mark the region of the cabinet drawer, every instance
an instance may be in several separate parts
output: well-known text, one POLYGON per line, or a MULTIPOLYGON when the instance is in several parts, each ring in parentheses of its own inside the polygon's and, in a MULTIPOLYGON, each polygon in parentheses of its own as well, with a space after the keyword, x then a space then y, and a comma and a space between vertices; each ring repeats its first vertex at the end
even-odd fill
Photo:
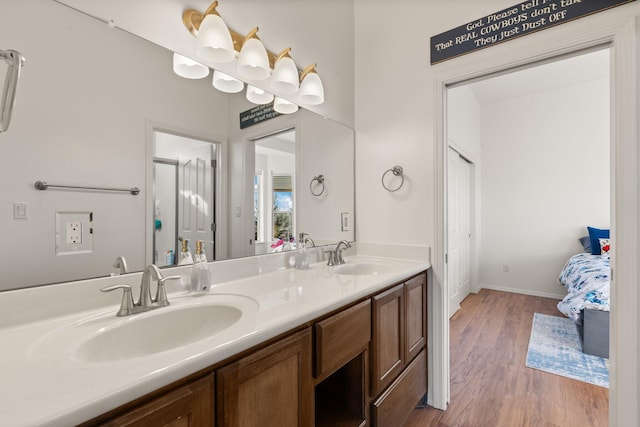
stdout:
POLYGON ((371 300, 367 300, 320 322, 315 325, 316 335, 316 366, 315 375, 319 378, 330 374, 362 352, 371 339, 371 300))
POLYGON ((427 365, 426 348, 416 358, 402 373, 392 384, 373 404, 372 411, 373 425, 376 427, 397 427, 403 424, 426 392, 427 386, 427 365))

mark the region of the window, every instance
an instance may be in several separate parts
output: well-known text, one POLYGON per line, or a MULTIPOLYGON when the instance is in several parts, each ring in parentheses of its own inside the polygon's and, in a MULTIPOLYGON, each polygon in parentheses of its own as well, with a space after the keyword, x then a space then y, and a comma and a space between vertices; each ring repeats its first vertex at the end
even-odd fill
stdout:
POLYGON ((272 177, 273 214, 272 221, 273 236, 274 240, 280 238, 291 237, 293 232, 293 196, 292 175, 274 175, 272 177))
POLYGON ((254 177, 254 242, 264 242, 265 238, 264 234, 264 212, 263 205, 264 207, 263 182, 263 170, 256 170, 254 177))

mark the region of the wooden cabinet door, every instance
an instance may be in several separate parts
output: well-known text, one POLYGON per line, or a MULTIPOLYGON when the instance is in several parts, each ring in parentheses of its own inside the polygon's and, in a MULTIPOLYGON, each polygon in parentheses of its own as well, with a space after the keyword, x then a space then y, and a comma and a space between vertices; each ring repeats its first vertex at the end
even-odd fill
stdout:
POLYGON ((159 396, 151 401, 99 425, 103 426, 132 427, 189 427, 214 426, 214 373, 203 378, 159 396))
POLYGON ((372 361, 371 365, 372 379, 371 383, 372 391, 372 396, 376 396, 390 384, 404 368, 405 346, 405 335, 404 284, 401 284, 373 297, 372 316, 373 327, 372 348, 372 361))
POLYGON ((427 277, 425 273, 408 280, 405 285, 406 326, 406 350, 405 362, 407 364, 415 358, 426 345, 427 327, 427 312, 426 308, 427 298, 427 277))
POLYGON ((312 427, 314 418, 313 405, 314 405, 312 367, 311 330, 307 329, 295 334, 226 366, 217 371, 218 381, 216 393, 217 405, 217 427, 260 427, 267 426, 290 427, 312 427))

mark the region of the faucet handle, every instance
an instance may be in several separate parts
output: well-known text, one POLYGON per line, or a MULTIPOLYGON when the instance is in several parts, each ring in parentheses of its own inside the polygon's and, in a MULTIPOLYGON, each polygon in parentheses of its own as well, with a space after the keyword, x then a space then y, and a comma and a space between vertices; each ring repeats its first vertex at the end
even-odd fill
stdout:
POLYGON ((176 276, 172 276, 160 278, 158 281, 156 297, 154 302, 161 306, 165 306, 170 305, 166 293, 165 282, 169 280, 180 280, 182 276, 176 276))
POLYGON ((120 308, 118 312, 117 311, 117 316, 125 316, 131 314, 134 306, 134 303, 132 295, 131 288, 129 285, 112 285, 99 290, 103 292, 108 292, 113 291, 119 289, 123 289, 123 295, 120 308))
POLYGON ((327 266, 333 266, 335 265, 336 255, 334 250, 328 250, 323 253, 329 254, 328 255, 327 266))

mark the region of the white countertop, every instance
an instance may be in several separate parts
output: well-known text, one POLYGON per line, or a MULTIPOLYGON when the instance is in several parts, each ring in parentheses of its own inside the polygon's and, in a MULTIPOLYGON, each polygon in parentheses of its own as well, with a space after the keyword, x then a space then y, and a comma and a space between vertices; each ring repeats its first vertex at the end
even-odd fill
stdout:
POLYGON ((68 426, 83 422, 218 362, 316 318, 429 268, 428 262, 361 256, 347 257, 347 263, 381 263, 387 268, 375 275, 348 275, 336 274, 324 264, 315 264, 307 271, 288 269, 217 284, 204 296, 194 296, 183 292, 169 294, 170 306, 134 316, 153 316, 164 310, 177 310, 183 307, 226 299, 244 306, 248 314, 223 332, 190 344, 144 356, 106 362, 86 362, 77 357, 78 345, 93 331, 130 321, 133 316, 119 318, 115 316, 118 306, 103 307, 9 326, 0 329, 1 354, 0 365, 0 398, 3 424, 13 426, 68 426), (234 298, 223 294, 241 295, 234 298))

